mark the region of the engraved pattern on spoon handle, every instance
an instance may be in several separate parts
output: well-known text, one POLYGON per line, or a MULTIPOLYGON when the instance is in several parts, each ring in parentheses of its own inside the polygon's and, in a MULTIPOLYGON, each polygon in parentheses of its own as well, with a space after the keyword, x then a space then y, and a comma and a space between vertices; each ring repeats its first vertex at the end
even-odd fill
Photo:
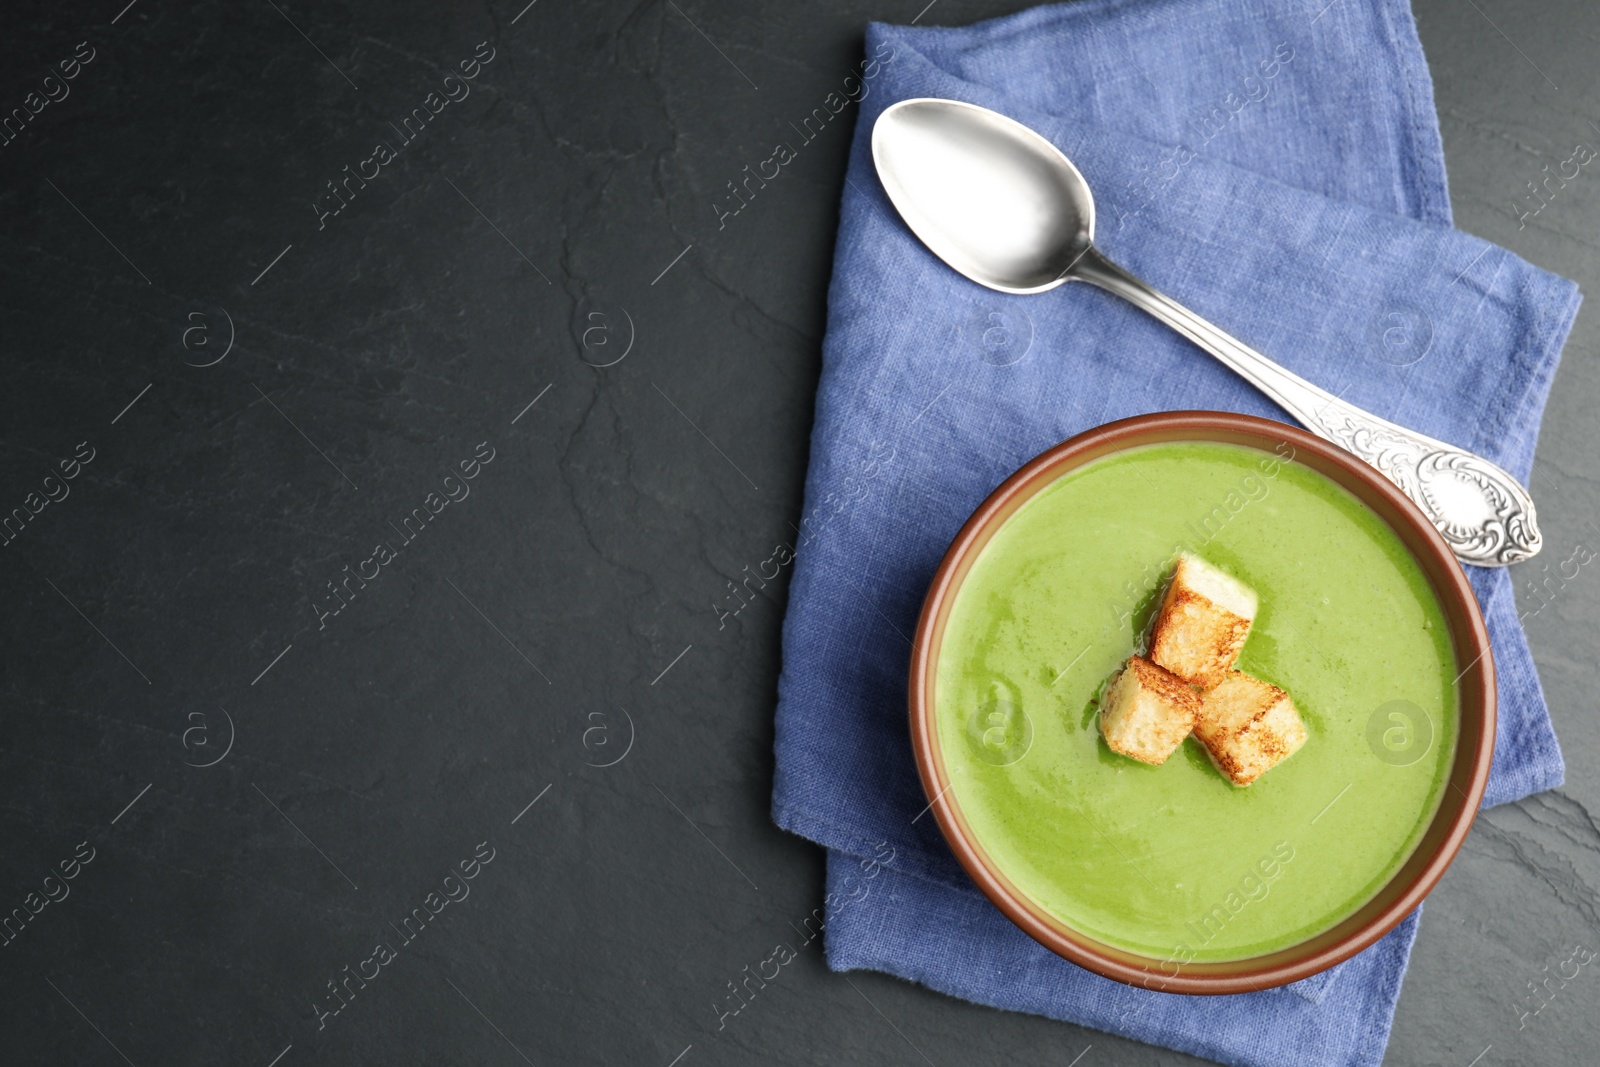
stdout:
POLYGON ((1126 299, 1178 331, 1246 379, 1306 427, 1367 462, 1400 488, 1423 512, 1462 562, 1483 566, 1505 566, 1533 557, 1543 547, 1534 504, 1526 490, 1507 472, 1482 457, 1389 422, 1344 401, 1287 370, 1120 267, 1091 247, 1067 273, 1126 299))

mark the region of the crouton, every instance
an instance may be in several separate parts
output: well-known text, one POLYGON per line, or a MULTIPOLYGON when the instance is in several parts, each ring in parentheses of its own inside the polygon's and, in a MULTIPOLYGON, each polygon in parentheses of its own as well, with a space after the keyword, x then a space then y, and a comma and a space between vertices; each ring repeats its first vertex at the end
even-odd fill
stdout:
POLYGON ((1219 684, 1236 661, 1248 635, 1259 602, 1255 592, 1236 579, 1196 556, 1180 556, 1151 634, 1150 659, 1187 682, 1206 690, 1219 684))
POLYGON ((1114 751, 1152 765, 1161 765, 1192 730, 1200 705, 1200 698, 1190 686, 1164 669, 1136 655, 1130 658, 1123 669, 1109 684, 1102 701, 1101 727, 1108 746, 1114 751))
POLYGON ((1283 690, 1238 671, 1230 671, 1219 685, 1203 694, 1194 732, 1219 770, 1236 785, 1246 786, 1299 749, 1309 736, 1291 698, 1283 690))

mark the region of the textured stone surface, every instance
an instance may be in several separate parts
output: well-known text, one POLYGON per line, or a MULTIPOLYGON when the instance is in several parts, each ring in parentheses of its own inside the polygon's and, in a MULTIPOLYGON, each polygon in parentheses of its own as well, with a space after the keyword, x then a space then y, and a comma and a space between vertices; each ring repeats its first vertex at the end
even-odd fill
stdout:
MULTIPOLYGON (((1069 1063, 1178 1064, 1188 1057, 1064 1025, 972 1007, 879 975, 831 976, 811 949, 720 1034, 712 1001, 820 902, 821 854, 767 820, 782 591, 777 584, 720 629, 715 608, 731 578, 767 559, 798 516, 846 128, 832 128, 724 230, 709 207, 722 186, 850 71, 868 18, 909 22, 923 5, 467 3, 112 3, 7 5, 0 106, 9 111, 86 40, 94 56, 0 154, 5 389, 0 390, 0 509, 43 493, 47 468, 86 440, 94 457, 1 553, 0 912, 22 906, 73 853, 94 856, 0 953, 6 1063, 639 1063, 1069 1063), (335 215, 325 183, 355 168, 484 41, 494 58, 335 215), (483 443, 494 457, 409 545, 394 528, 483 443), (464 860, 477 874, 409 944, 393 929, 464 860), (403 547, 335 616, 328 588, 383 540, 403 547), (325 982, 361 967, 380 940, 397 952, 337 1015, 325 982)), ((1585 568, 1527 623, 1570 768, 1565 789, 1487 815, 1430 903, 1389 1049, 1391 1064, 1588 1063, 1600 1035, 1600 972, 1586 965, 1536 1017, 1527 983, 1562 971, 1576 944, 1600 950, 1596 687, 1600 568, 1585 568)), ((1595 13, 1579 2, 1420 0, 1460 225, 1586 285, 1600 273, 1593 228, 1600 192, 1587 172, 1521 227, 1508 206, 1529 181, 1600 135, 1595 13)), ((1535 477, 1552 563, 1600 540, 1594 316, 1581 316, 1557 381, 1535 477)), ((1018 6, 945 0, 922 21, 962 23, 1018 6)))

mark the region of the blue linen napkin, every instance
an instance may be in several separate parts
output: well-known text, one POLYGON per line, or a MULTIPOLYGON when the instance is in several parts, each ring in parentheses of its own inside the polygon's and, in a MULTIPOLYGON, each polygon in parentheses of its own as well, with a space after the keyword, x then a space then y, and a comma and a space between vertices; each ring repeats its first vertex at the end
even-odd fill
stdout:
MULTIPOLYGON (((909 639, 933 569, 966 517, 1013 469, 1052 444, 1106 421, 1154 410, 1201 407, 1286 418, 1278 408, 1164 326, 1108 295, 1076 283, 1042 296, 1008 297, 966 281, 934 258, 900 222, 871 163, 869 131, 883 107, 911 96, 953 97, 997 109, 1040 131, 1079 165, 1098 197, 1097 244, 1119 262, 1309 379, 1386 418, 1484 454, 1526 481, 1548 387, 1580 299, 1574 285, 1453 228, 1430 80, 1406 0, 1322 0, 1266 5, 1250 0, 1086 0, 953 30, 872 25, 843 202, 802 524, 785 625, 776 727, 775 822, 828 848, 825 949, 832 969, 876 968, 976 1002, 1069 1020, 1232 1064, 1362 1065, 1381 1061, 1419 914, 1342 966, 1283 989, 1223 998, 1193 998, 1128 988, 1073 966, 1029 940, 978 893, 941 840, 914 771, 905 713, 909 639), (857 857, 875 860, 866 886, 857 857)), ((1491 633, 1499 681, 1499 728, 1487 805, 1560 785, 1564 768, 1504 570, 1468 569, 1491 633)))

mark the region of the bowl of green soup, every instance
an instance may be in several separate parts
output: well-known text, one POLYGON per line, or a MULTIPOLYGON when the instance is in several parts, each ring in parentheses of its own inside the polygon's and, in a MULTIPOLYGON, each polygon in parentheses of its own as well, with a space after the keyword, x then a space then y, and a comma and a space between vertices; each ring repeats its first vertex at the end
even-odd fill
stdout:
POLYGON ((976 885, 1019 927, 1054 952, 1103 976, 1147 988, 1190 994, 1246 993, 1310 977, 1372 945, 1419 904, 1454 858, 1478 809, 1492 760, 1496 710, 1493 659, 1477 601, 1451 550, 1410 501, 1375 469, 1308 433, 1268 420, 1213 411, 1139 416, 1090 430, 1036 457, 993 492, 952 542, 931 584, 917 627, 909 683, 910 729, 922 784, 942 832, 976 885), (1192 735, 1158 767, 1111 751, 1097 721, 1108 680, 1144 643, 1175 561, 1196 554, 1255 590, 1261 604, 1235 666, 1291 694, 1308 735, 1302 746, 1247 787, 1220 775, 1192 735))

